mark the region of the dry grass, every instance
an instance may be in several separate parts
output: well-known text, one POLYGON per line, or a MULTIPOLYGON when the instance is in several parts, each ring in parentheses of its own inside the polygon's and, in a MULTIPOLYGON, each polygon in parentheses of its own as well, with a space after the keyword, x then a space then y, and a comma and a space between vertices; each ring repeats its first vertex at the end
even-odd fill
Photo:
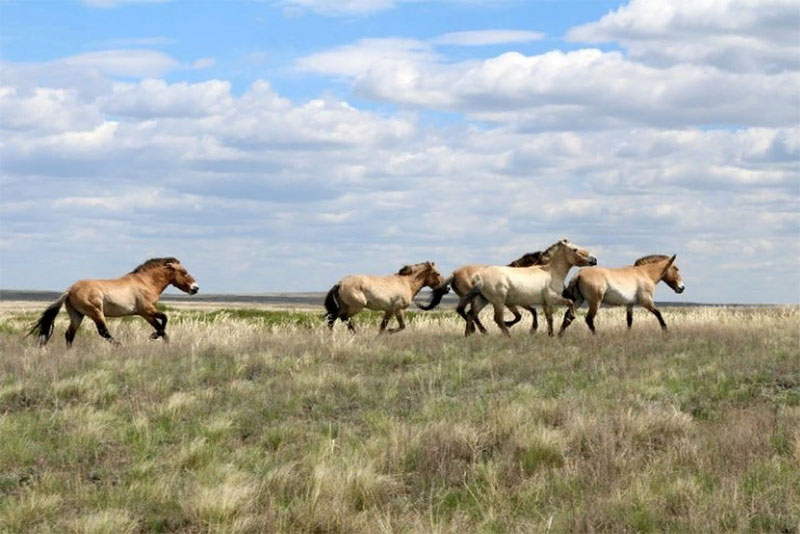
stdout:
POLYGON ((671 331, 664 336, 646 312, 637 312, 633 332, 625 333, 622 310, 602 310, 597 322, 600 333, 593 338, 579 320, 562 340, 529 335, 520 324, 506 340, 497 333, 465 340, 453 313, 417 315, 403 334, 376 338, 373 315, 354 338, 339 328, 331 336, 315 313, 170 311, 171 344, 149 341, 143 320, 111 321, 110 331, 125 344, 120 348, 109 347, 86 324, 69 352, 63 348, 64 313, 49 346, 40 350, 19 335, 34 315, 3 310, 0 321, 0 530, 38 532, 683 532, 798 532, 800 521, 800 309, 693 308, 664 310, 671 331))

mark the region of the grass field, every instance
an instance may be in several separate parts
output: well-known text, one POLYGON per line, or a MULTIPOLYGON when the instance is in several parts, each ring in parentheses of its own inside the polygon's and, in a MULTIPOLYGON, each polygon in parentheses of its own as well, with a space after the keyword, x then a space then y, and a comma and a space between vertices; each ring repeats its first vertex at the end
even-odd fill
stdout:
POLYGON ((66 314, 62 313, 50 344, 42 350, 21 335, 35 314, 5 311, 0 314, 0 530, 14 532, 448 532, 798 532, 800 528, 800 308, 668 308, 663 314, 671 330, 663 335, 652 315, 637 310, 633 331, 625 333, 624 310, 602 310, 597 321, 599 335, 592 337, 580 319, 561 340, 527 333, 527 326, 517 325, 505 340, 491 324, 490 335, 463 339, 461 325, 450 311, 414 315, 404 334, 376 337, 378 316, 358 316, 359 334, 351 337, 341 325, 330 335, 318 313, 247 310, 169 311, 171 344, 147 340, 151 328, 139 318, 109 321, 110 331, 124 343, 119 349, 104 343, 86 322, 70 352, 64 349, 66 314))

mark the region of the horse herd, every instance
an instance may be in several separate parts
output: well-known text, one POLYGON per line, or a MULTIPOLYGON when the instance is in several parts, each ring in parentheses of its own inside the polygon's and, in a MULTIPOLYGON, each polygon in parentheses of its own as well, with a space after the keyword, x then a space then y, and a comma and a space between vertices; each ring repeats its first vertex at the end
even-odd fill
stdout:
MULTIPOLYGON (((528 310, 533 318, 531 333, 539 327, 535 305, 542 305, 549 332, 553 336, 553 313, 555 305, 567 307, 559 332, 560 336, 575 318, 575 309, 587 300, 589 308, 585 323, 595 333, 594 318, 601 304, 626 306, 628 329, 632 326, 633 306, 640 305, 654 314, 663 329, 668 328, 653 300, 655 285, 662 280, 678 294, 685 290, 674 256, 652 255, 641 257, 633 265, 617 268, 596 267, 597 259, 584 249, 563 238, 543 251, 526 254, 506 266, 467 265, 458 269, 445 279, 432 261, 404 266, 398 273, 386 276, 352 275, 345 277, 331 288, 324 301, 328 325, 332 329, 337 318, 345 323, 351 332, 356 332, 351 318, 364 308, 384 312, 379 331, 385 333, 392 317, 396 317, 398 328, 387 330, 392 334, 405 328, 403 313, 423 287, 433 288, 431 303, 419 307, 424 310, 434 309, 451 287, 460 298, 456 311, 466 322, 465 334, 469 336, 477 329, 487 332, 477 315, 489 304, 493 305, 495 322, 505 335, 509 336, 509 328, 521 320, 520 308, 528 310), (582 267, 565 288, 563 283, 572 266, 582 267), (514 320, 506 322, 503 315, 506 307, 514 314, 514 320)), ((109 334, 104 318, 139 314, 155 328, 151 338, 169 340, 166 332, 167 316, 156 307, 159 297, 169 284, 189 294, 196 294, 199 288, 195 280, 175 257, 150 259, 120 278, 108 280, 83 280, 75 283, 44 311, 28 334, 37 333, 39 345, 45 345, 53 333, 55 319, 63 304, 71 321, 65 335, 67 347, 71 345, 84 317, 88 316, 96 325, 99 335, 115 345, 120 343, 109 334)))

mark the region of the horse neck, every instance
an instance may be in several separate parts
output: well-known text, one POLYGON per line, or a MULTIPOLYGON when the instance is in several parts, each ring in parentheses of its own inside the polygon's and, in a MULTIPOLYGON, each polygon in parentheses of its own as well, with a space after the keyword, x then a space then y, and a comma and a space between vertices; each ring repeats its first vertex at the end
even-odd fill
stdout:
POLYGON ((543 268, 551 273, 552 278, 563 282, 572 266, 567 259, 563 251, 555 254, 548 263, 543 268))
POLYGON ((141 279, 157 290, 159 295, 164 291, 171 281, 171 277, 168 271, 162 267, 145 271, 138 274, 141 279))
POLYGON ((424 287, 427 274, 427 270, 423 270, 415 274, 408 276, 408 281, 409 287, 412 292, 412 296, 414 296, 424 287))
POLYGON ((659 261, 658 262, 650 263, 639 266, 640 269, 647 274, 647 275, 653 282, 655 284, 662 280, 664 274, 663 270, 667 260, 659 261))

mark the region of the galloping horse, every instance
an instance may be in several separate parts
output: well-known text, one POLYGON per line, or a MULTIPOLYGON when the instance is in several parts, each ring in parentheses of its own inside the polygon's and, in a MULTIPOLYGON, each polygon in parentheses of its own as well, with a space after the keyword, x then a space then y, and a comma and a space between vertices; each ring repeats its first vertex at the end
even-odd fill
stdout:
MULTIPOLYGON (((655 306, 653 296, 656 284, 662 280, 677 293, 682 293, 685 288, 678 269, 674 264, 676 256, 658 255, 648 255, 636 260, 634 265, 618 268, 607 268, 593 267, 581 269, 571 280, 563 295, 573 301, 578 308, 586 299, 589 304, 589 310, 585 320, 591 332, 595 333, 594 319, 601 303, 612 305, 624 305, 627 309, 626 317, 628 328, 633 324, 633 305, 640 305, 655 315, 664 331, 668 328, 660 312, 655 306)), ((570 307, 565 314, 561 328, 561 334, 575 318, 574 309, 570 307)))
MULTIPOLYGON (((419 308, 426 311, 435 308, 441 301, 443 296, 448 293, 450 286, 461 299, 472 289, 472 276, 488 266, 480 264, 471 264, 457 268, 444 282, 441 286, 433 289, 433 295, 430 303, 423 306, 418 304, 419 308)), ((542 251, 527 253, 508 264, 508 267, 525 267, 542 264, 542 251)), ((521 320, 522 316, 515 305, 507 307, 514 316, 513 320, 504 322, 510 328, 521 320)), ((538 327, 538 319, 536 309, 528 306, 527 310, 532 314, 533 320, 531 329, 533 333, 538 327)), ((479 318, 475 316, 475 323, 482 333, 486 331, 479 318)), ((462 318, 467 321, 467 315, 464 309, 456 309, 462 318)))
POLYGON ((46 344, 53 332, 55 318, 64 304, 70 318, 70 325, 65 334, 67 346, 69 349, 84 317, 87 316, 95 322, 99 335, 115 345, 120 343, 109 334, 105 321, 105 317, 118 317, 130 315, 140 315, 156 329, 150 338, 169 340, 166 332, 167 316, 156 308, 156 304, 161 294, 170 284, 185 292, 193 295, 197 293, 199 288, 194 279, 175 257, 149 259, 131 272, 117 279, 103 280, 83 280, 75 283, 45 310, 28 335, 38 330, 38 340, 40 345, 46 344))
POLYGON ((542 255, 545 264, 519 268, 496 266, 488 267, 474 275, 472 281, 474 288, 459 302, 459 308, 464 309, 471 300, 473 309, 469 312, 466 333, 467 337, 475 331, 475 319, 482 308, 491 303, 494 308, 494 320, 506 336, 510 335, 507 327, 503 320, 503 307, 515 305, 529 308, 537 304, 542 304, 548 326, 548 334, 553 336, 553 305, 573 306, 572 301, 562 296, 564 279, 572 266, 596 265, 597 261, 588 251, 571 243, 566 239, 562 239, 545 250, 542 255))
POLYGON ((414 297, 425 286, 433 288, 441 285, 444 280, 432 261, 402 267, 397 274, 385 276, 349 275, 332 287, 325 298, 326 316, 331 330, 337 318, 345 322, 351 332, 355 332, 355 328, 351 321, 352 317, 364 308, 386 312, 380 324, 380 333, 384 332, 392 316, 396 317, 399 325, 398 329, 390 329, 389 333, 399 332, 406 327, 402 312, 412 303, 414 297))

